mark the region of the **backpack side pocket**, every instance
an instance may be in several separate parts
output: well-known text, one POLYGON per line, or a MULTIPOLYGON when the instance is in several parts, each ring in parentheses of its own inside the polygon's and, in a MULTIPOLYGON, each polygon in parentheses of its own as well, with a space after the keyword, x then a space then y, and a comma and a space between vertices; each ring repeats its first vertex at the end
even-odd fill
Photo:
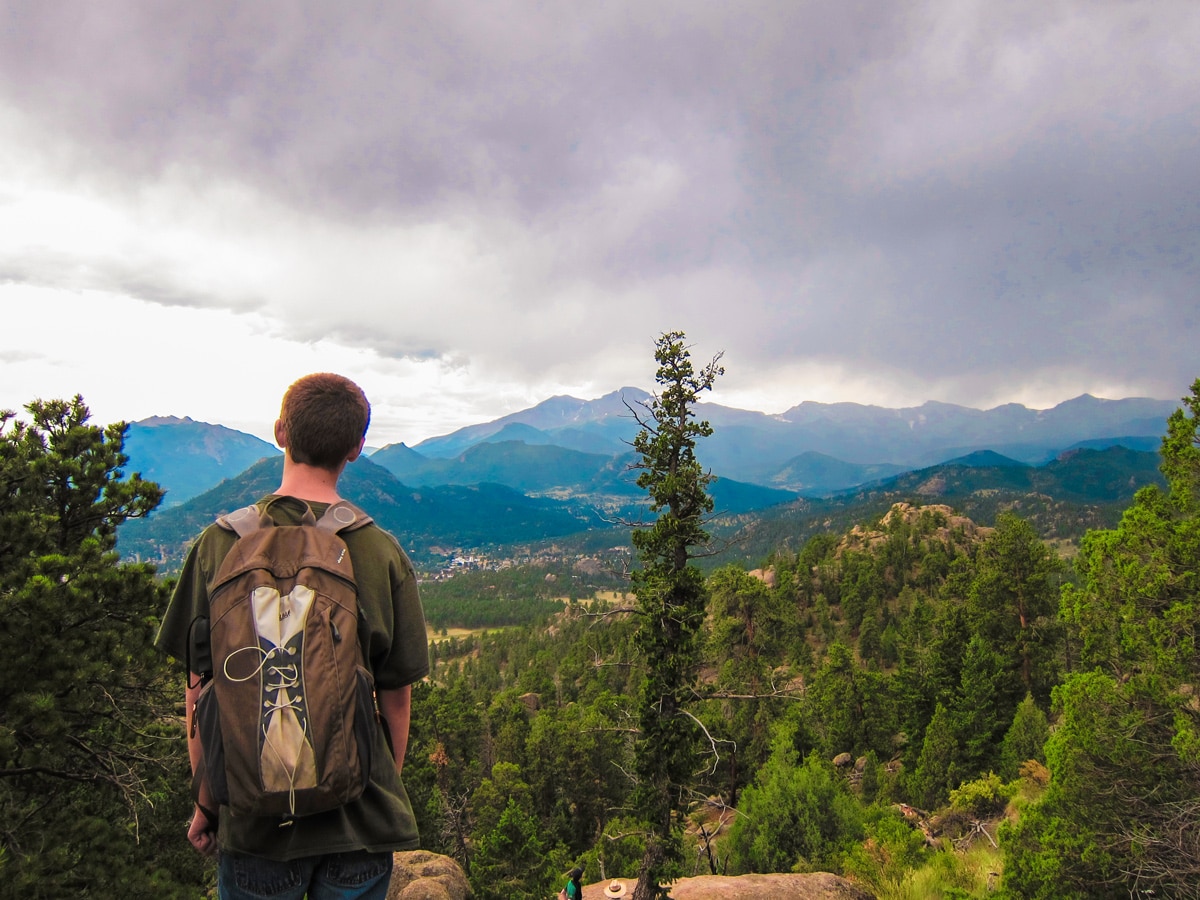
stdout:
MULTIPOLYGON (((203 777, 206 781, 212 801, 219 805, 229 805, 229 790, 226 776, 225 759, 218 702, 214 686, 216 681, 210 680, 201 690, 196 702, 194 715, 202 750, 203 777)), ((199 779, 195 779, 193 788, 194 798, 198 800, 199 779)))
POLYGON ((359 665, 356 670, 357 682, 357 690, 354 729, 354 734, 359 753, 362 783, 362 788, 365 789, 370 780, 372 761, 372 754, 377 726, 377 718, 374 685, 374 679, 365 667, 359 665))

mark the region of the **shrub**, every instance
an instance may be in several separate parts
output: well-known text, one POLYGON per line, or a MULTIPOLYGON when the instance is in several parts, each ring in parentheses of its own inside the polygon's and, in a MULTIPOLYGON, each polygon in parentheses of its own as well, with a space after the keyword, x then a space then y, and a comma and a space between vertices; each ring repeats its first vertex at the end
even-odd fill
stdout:
POLYGON ((1005 784, 997 774, 989 772, 985 777, 970 782, 966 782, 950 792, 950 804, 953 811, 972 815, 978 818, 988 818, 1002 813, 1010 798, 1014 795, 1016 786, 1012 784, 1005 784))

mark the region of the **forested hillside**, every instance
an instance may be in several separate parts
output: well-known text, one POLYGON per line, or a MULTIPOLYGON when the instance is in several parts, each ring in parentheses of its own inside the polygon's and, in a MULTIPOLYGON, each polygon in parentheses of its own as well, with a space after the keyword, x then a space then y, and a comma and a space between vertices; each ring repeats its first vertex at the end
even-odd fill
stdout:
MULTIPOLYGON (((697 581, 704 603, 679 714, 695 727, 658 737, 686 749, 691 759, 673 802, 686 812, 681 874, 827 870, 843 874, 883 897, 1200 897, 1200 704, 1196 702, 1200 532, 1200 380, 1162 442, 1162 482, 1139 490, 1110 528, 1087 531, 1070 563, 1043 539, 1027 505, 998 499, 986 527, 944 495, 878 496, 879 513, 779 542, 752 565, 720 564, 697 581)), ((188 801, 186 747, 177 721, 180 678, 149 646, 166 588, 147 565, 121 562, 113 552, 117 525, 144 516, 160 498, 154 484, 123 476, 122 428, 92 426, 80 401, 30 404, 28 424, 8 414, 0 423, 0 481, 8 498, 0 517, 0 657, 5 667, 0 721, 0 896, 194 896, 212 878, 181 838, 188 801)), ((574 863, 586 867, 585 880, 636 877, 646 858, 647 825, 637 812, 648 664, 644 599, 629 594, 618 570, 563 560, 459 577, 424 589, 435 629, 475 625, 477 632, 432 643, 433 675, 416 687, 405 777, 426 846, 462 861, 479 897, 547 896, 574 863)), ((1062 464, 1082 458, 1103 488, 1104 467, 1083 451, 1062 464)))
MULTIPOLYGON (((1039 722, 1043 740, 1050 693, 1065 664, 1065 632, 1054 615, 1062 567, 1023 520, 1005 515, 996 529, 982 529, 942 507, 900 507, 873 526, 810 541, 799 554, 778 555, 758 577, 728 566, 708 578, 711 597, 704 629, 705 664, 694 711, 712 742, 699 752, 695 833, 700 871, 791 871, 795 866, 870 875, 860 847, 872 817, 889 819, 891 800, 934 810, 946 803, 953 788, 996 771, 1011 783, 1024 759, 1040 757, 1040 740, 1022 738, 1023 718, 1039 722), (831 764, 843 752, 861 761, 853 778, 831 764), (786 824, 793 815, 811 819, 812 832, 796 832, 786 824)), ((642 852, 619 811, 628 803, 633 728, 631 704, 641 679, 631 613, 597 602, 573 605, 548 626, 523 628, 436 644, 434 677, 420 692, 407 780, 427 815, 422 832, 441 850, 466 860, 472 871, 515 873, 530 863, 509 857, 471 859, 502 842, 502 812, 562 860, 586 858, 596 879, 604 872, 628 875, 642 852)), ((899 821, 869 826, 908 833, 899 821)), ((914 861, 932 852, 917 848, 914 861)))
MULTIPOLYGON (((1199 709, 1195 701, 1196 559, 1200 558, 1200 381, 1187 409, 1173 416, 1163 450, 1166 486, 1141 490, 1114 529, 1088 533, 1077 565, 1069 568, 1021 515, 1006 509, 986 528, 942 505, 897 504, 878 518, 773 554, 756 574, 728 565, 708 576, 709 604, 703 627, 704 660, 691 709, 699 728, 686 841, 692 872, 827 870, 844 873, 884 897, 1112 897, 1138 892, 1177 897, 1200 896, 1199 709)), ((645 848, 631 810, 637 698, 643 675, 634 609, 594 602, 573 605, 546 627, 527 627, 436 645, 434 677, 420 691, 407 778, 421 810, 426 841, 464 861, 482 897, 543 892, 574 861, 586 866, 588 880, 636 872, 645 848)))
POLYGON ((796 552, 813 535, 848 529, 856 523, 883 515, 894 503, 946 504, 981 524, 992 524, 1003 511, 1014 511, 1029 521, 1041 538, 1072 549, 1089 530, 1114 527, 1138 490, 1148 485, 1165 486, 1158 453, 1113 446, 1101 449, 1081 448, 1070 451, 1042 466, 1030 466, 992 454, 974 454, 968 458, 909 472, 824 498, 806 498, 747 515, 721 515, 712 524, 712 533, 719 538, 723 559, 752 566, 767 555, 787 547, 796 552))

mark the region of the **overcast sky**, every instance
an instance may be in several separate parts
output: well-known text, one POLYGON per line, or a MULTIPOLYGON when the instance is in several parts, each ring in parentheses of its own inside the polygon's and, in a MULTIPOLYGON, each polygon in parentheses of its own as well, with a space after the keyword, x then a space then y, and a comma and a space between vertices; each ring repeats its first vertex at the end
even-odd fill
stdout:
POLYGON ((361 382, 376 408, 370 443, 419 440, 527 407, 557 393, 592 399, 626 384, 653 388, 653 341, 662 330, 684 329, 698 359, 724 351, 726 371, 713 400, 776 414, 806 399, 916 406, 930 399, 986 408, 1011 400, 1042 409, 1079 394, 1180 398, 1200 372, 1200 3, 1083 0, 883 2, 466 2, 90 2, 0 0, 0 408, 82 392, 99 421, 183 414, 267 436, 285 386, 306 371, 337 370, 361 382))

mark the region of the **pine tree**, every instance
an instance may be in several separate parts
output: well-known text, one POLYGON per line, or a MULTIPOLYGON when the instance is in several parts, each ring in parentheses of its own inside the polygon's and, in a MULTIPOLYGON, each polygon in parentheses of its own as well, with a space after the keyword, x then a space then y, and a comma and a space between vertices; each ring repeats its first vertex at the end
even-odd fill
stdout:
POLYGON ((926 731, 915 770, 910 778, 910 792, 913 802, 926 809, 932 811, 947 801, 950 790, 957 786, 960 781, 958 763, 960 749, 955 737, 950 714, 944 706, 939 703, 926 731))
POLYGON ((721 710, 710 710, 710 715, 723 726, 729 741, 726 757, 728 779, 722 787, 723 794, 734 807, 745 779, 769 754, 769 720, 773 718, 771 701, 757 696, 771 689, 773 671, 784 651, 799 631, 793 605, 783 600, 784 595, 736 566, 726 566, 713 573, 708 580, 710 599, 706 658, 717 670, 717 689, 754 698, 725 704, 721 710))
MULTIPOLYGON (((547 863, 547 854, 537 821, 516 799, 509 799, 496 824, 479 839, 470 874, 475 896, 483 900, 509 900, 514 897, 547 896, 551 891, 552 871, 559 866, 547 863)), ((553 858, 561 862, 559 855, 553 854, 553 858)))
POLYGON ((119 562, 114 550, 118 525, 153 510, 162 496, 159 488, 135 475, 123 477, 125 424, 102 428, 88 424, 89 412, 79 396, 70 401, 37 401, 26 406, 31 421, 21 422, 13 412, 0 412, 0 846, 5 891, 12 897, 89 896, 168 897, 180 892, 194 894, 201 877, 198 859, 182 837, 190 802, 184 790, 188 758, 175 711, 181 683, 152 645, 157 615, 166 598, 151 566, 119 562))
POLYGON ((995 768, 998 761, 999 743, 1013 716, 1012 706, 1005 700, 1013 691, 1018 677, 1006 664, 1000 654, 992 650, 986 639, 976 633, 970 640, 964 658, 960 686, 951 711, 951 716, 960 754, 958 760, 960 775, 969 779, 995 768))
POLYGON ((1036 704, 1031 695, 1027 695, 1017 709, 1012 722, 1002 741, 1000 756, 1000 775, 1008 780, 1014 780, 1018 775, 1021 764, 1029 760, 1045 762, 1044 746, 1049 735, 1049 727, 1046 715, 1036 704))
POLYGON ((874 750, 870 750, 865 756, 864 764, 860 786, 860 793, 864 804, 870 804, 874 802, 879 792, 880 783, 878 758, 874 750))
POLYGON ((831 758, 842 752, 861 753, 871 748, 881 753, 888 753, 897 727, 895 704, 889 696, 885 679, 879 672, 863 670, 855 660, 851 651, 842 643, 836 642, 829 647, 825 662, 813 677, 806 692, 807 700, 805 706, 811 732, 818 738, 818 746, 831 758))
POLYGON ((649 900, 667 893, 661 886, 677 877, 681 855, 681 823, 687 807, 687 790, 696 767, 698 749, 696 721, 685 710, 695 686, 700 658, 698 640, 705 613, 707 593, 703 574, 691 562, 695 551, 709 542, 704 523, 714 504, 706 489, 713 477, 702 468, 695 454, 697 440, 712 434, 711 425, 696 418, 696 403, 723 372, 718 356, 698 371, 693 366, 682 332, 667 332, 657 340, 655 356, 658 366, 656 381, 662 387, 635 416, 641 428, 632 444, 640 459, 634 466, 641 471, 636 483, 649 494, 651 512, 658 515, 652 526, 635 530, 632 538, 642 566, 632 574, 641 622, 635 641, 646 675, 640 700, 639 735, 635 750, 636 786, 633 803, 651 829, 633 900, 649 900))
POLYGON ((735 873, 806 871, 839 871, 843 854, 862 836, 862 814, 860 805, 849 792, 845 781, 835 775, 830 764, 813 752, 800 764, 795 746, 796 724, 784 718, 774 731, 771 757, 758 773, 754 783, 745 790, 729 839, 731 846, 731 867, 735 873))
POLYGON ((1030 523, 1009 511, 997 516, 996 529, 980 547, 975 562, 975 573, 968 592, 968 615, 972 631, 983 636, 992 648, 1003 654, 1020 677, 1020 684, 997 701, 1006 706, 1005 716, 1010 717, 1023 694, 1029 693, 1042 702, 1048 702, 1050 689, 1058 680, 1057 662, 1061 645, 1061 636, 1056 617, 1059 592, 1057 580, 1061 565, 1055 555, 1039 538, 1030 523))

